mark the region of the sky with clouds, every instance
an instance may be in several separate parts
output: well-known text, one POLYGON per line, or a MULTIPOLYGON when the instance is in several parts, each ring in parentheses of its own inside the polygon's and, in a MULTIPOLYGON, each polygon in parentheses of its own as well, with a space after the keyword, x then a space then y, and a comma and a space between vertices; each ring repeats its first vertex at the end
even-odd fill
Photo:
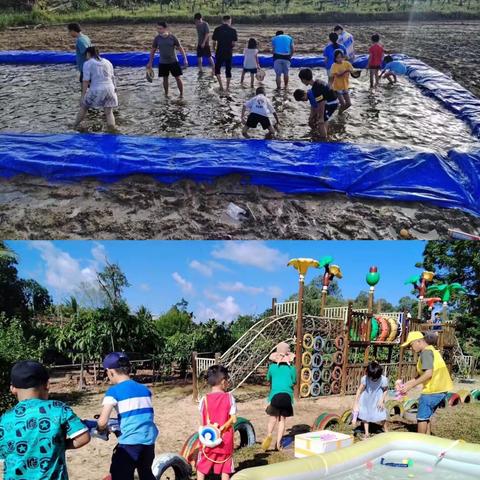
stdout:
MULTIPOLYGON (((360 290, 368 290, 364 277, 371 265, 377 265, 382 278, 377 288, 377 294, 395 304, 402 296, 410 294, 410 287, 403 285, 404 280, 418 271, 414 264, 422 259, 424 242, 322 241, 75 241, 9 241, 8 244, 18 255, 20 277, 35 279, 48 288, 55 301, 59 302, 77 293, 82 285, 94 285, 97 271, 102 269, 106 260, 119 263, 131 285, 126 291, 127 301, 134 310, 144 304, 153 314, 160 314, 182 298, 187 299, 199 322, 213 317, 229 322, 241 314, 259 314, 270 306, 272 297, 276 297, 280 301, 296 291, 298 278, 294 269, 286 266, 289 258, 302 257, 320 258, 328 254, 340 265, 345 278, 339 281, 345 298, 354 298, 360 290)), ((312 268, 307 275, 307 282, 321 271, 312 268)))

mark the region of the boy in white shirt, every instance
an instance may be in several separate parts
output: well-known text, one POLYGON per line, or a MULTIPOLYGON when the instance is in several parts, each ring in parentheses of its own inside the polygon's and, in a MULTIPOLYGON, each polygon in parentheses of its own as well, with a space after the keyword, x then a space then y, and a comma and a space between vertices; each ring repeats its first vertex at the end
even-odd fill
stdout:
POLYGON ((256 96, 247 101, 243 107, 242 112, 242 122, 245 122, 245 114, 247 110, 250 112, 243 129, 242 133, 245 138, 250 138, 248 134, 249 128, 256 128, 260 122, 260 124, 264 130, 269 130, 265 138, 272 138, 275 134, 275 130, 268 116, 273 115, 276 122, 275 129, 279 123, 278 117, 272 104, 266 96, 264 87, 260 87, 256 89, 256 96))

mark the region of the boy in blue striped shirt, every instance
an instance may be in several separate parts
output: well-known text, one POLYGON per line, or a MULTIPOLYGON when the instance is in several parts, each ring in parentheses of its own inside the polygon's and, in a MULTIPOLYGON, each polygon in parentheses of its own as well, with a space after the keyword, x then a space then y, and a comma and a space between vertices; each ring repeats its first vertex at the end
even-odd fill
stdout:
POLYGON ((155 455, 155 442, 158 435, 158 430, 154 422, 154 412, 152 404, 152 395, 149 389, 143 385, 136 382, 130 378, 130 361, 124 353, 112 352, 104 360, 103 365, 106 370, 109 379, 113 386, 108 389, 103 401, 103 408, 98 421, 98 431, 106 430, 111 413, 115 409, 120 425, 121 434, 119 438, 119 442, 114 451, 110 471, 112 480, 133 480, 136 469, 140 480, 155 480, 152 470, 152 465, 155 455))

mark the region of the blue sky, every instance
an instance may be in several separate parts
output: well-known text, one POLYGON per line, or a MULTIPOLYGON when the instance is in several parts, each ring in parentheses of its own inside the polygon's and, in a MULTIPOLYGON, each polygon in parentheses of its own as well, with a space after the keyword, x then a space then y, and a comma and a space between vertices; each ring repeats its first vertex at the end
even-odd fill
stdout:
MULTIPOLYGON (((403 296, 410 294, 410 288, 402 283, 411 275, 420 271, 414 265, 423 258, 424 241, 232 241, 38 241, 8 241, 8 245, 19 255, 19 273, 21 277, 35 279, 48 288, 56 302, 78 292, 80 283, 93 284, 97 270, 101 269, 106 257, 111 262, 119 262, 131 285, 126 292, 127 301, 133 309, 143 304, 155 314, 162 313, 183 297, 189 301, 191 309, 201 321, 213 316, 221 320, 231 321, 239 314, 251 314, 260 313, 270 306, 272 295, 281 300, 296 291, 298 278, 294 269, 286 266, 288 259, 298 257, 309 257, 318 259, 326 255, 332 256, 336 264, 340 265, 344 276, 340 283, 344 298, 354 298, 360 290, 368 290, 365 277, 370 265, 376 265, 382 278, 376 289, 376 295, 395 303, 403 296)), ((320 270, 310 269, 306 281, 311 280, 320 270)))

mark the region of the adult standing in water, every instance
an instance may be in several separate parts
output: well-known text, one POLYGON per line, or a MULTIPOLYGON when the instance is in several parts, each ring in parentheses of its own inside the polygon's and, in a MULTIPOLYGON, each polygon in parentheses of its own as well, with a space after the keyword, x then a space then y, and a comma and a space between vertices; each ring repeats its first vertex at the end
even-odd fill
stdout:
POLYGON ((87 48, 86 53, 86 61, 83 66, 82 96, 80 110, 77 116, 74 126, 76 129, 83 120, 89 108, 103 108, 106 118, 107 124, 110 130, 115 129, 115 120, 112 109, 118 107, 118 100, 116 91, 113 66, 108 60, 101 58, 97 47, 92 46, 87 48))
POLYGON ((350 62, 354 61, 355 57, 354 38, 352 34, 347 31, 340 25, 335 25, 333 32, 338 35, 338 43, 344 46, 346 50, 347 54, 347 58, 350 62))
POLYGON ((203 71, 202 67, 202 63, 203 59, 207 59, 212 69, 212 75, 214 74, 214 70, 215 66, 212 56, 210 46, 210 31, 209 24, 203 20, 201 13, 196 13, 194 16, 194 20, 196 27, 198 37, 197 46, 197 53, 199 73, 203 71))
POLYGON ((70 36, 76 40, 76 62, 77 68, 80 73, 80 82, 82 85, 83 79, 83 67, 86 60, 86 51, 91 45, 90 38, 86 35, 82 33, 80 25, 77 23, 70 23, 67 28, 70 36))
POLYGON ((231 27, 232 21, 231 15, 224 16, 222 25, 215 29, 212 38, 216 55, 215 64, 215 74, 219 83, 221 90, 224 90, 221 75, 221 69, 224 64, 225 66, 226 82, 226 90, 229 90, 232 75, 231 71, 232 67, 232 63, 233 51, 235 44, 238 40, 237 31, 231 27))
POLYGON ((294 42, 292 37, 279 30, 276 33, 272 40, 272 46, 274 65, 274 69, 276 76, 277 89, 281 89, 281 81, 283 76, 285 88, 288 88, 289 76, 289 71, 294 50, 294 42))
POLYGON ((181 97, 183 97, 183 82, 181 77, 183 73, 176 54, 176 48, 180 51, 184 60, 184 67, 188 67, 188 59, 185 51, 177 38, 169 32, 167 23, 162 21, 157 23, 158 34, 153 41, 149 61, 147 65, 147 70, 152 69, 154 59, 157 49, 160 53, 159 70, 159 77, 163 78, 163 85, 166 96, 169 92, 169 77, 170 73, 175 78, 179 91, 181 97))

